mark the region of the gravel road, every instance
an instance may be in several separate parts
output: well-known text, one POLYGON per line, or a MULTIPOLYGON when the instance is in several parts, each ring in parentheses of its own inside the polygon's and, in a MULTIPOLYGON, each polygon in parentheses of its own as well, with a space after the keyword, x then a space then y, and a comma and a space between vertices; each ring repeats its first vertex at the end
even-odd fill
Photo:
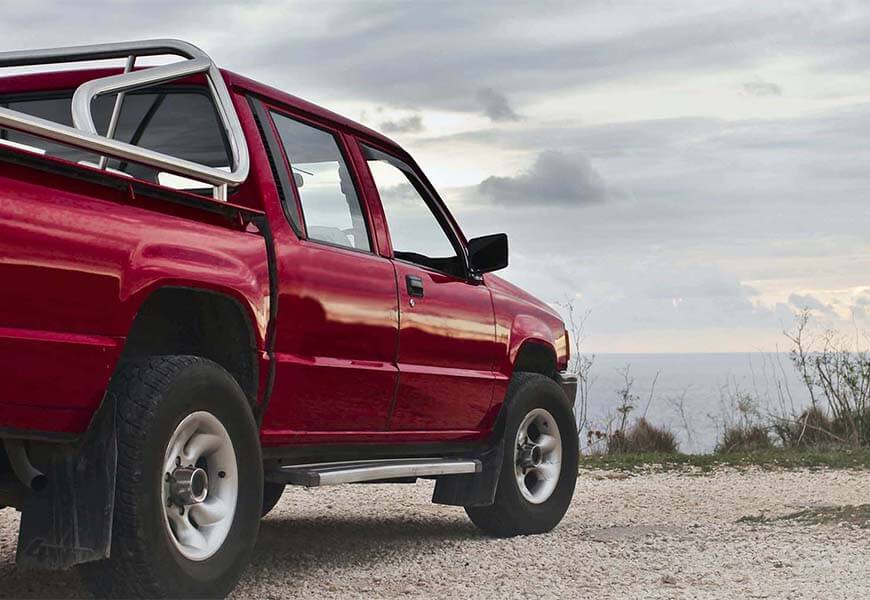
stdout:
MULTIPOLYGON (((802 521, 737 522, 743 517, 778 517, 812 507, 870 504, 870 473, 851 471, 766 471, 725 469, 709 475, 668 472, 626 477, 618 473, 585 472, 580 475, 575 503, 561 525, 549 535, 500 540, 481 538, 460 509, 429 504, 432 484, 347 486, 329 489, 290 489, 274 512, 265 519, 253 563, 233 597, 237 599, 304 598, 504 598, 528 596, 539 598, 857 598, 870 596, 870 530, 865 522, 810 523, 802 521)), ((0 510, 0 598, 75 598, 84 595, 74 574, 27 574, 14 569, 16 512, 0 510)))

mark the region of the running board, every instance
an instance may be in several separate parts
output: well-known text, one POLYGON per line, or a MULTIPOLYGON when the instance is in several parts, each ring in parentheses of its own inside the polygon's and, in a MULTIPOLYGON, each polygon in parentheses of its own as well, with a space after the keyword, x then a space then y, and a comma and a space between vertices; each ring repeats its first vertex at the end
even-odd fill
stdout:
POLYGON ((396 459, 323 463, 287 466, 268 471, 265 479, 270 482, 315 487, 329 485, 448 475, 481 473, 482 467, 480 460, 470 459, 455 459, 431 458, 429 459, 396 459))

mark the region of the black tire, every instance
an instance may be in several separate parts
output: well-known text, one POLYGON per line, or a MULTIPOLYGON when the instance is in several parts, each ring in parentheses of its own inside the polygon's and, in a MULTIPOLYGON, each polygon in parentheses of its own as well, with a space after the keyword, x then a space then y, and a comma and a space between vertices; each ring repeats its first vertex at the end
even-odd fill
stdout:
POLYGON ((264 517, 273 510, 280 500, 285 490, 285 485, 276 483, 267 482, 264 484, 263 503, 261 516, 264 517))
POLYGON ((262 506, 263 469, 258 430, 245 395, 233 377, 222 367, 208 360, 192 356, 158 356, 128 364, 118 370, 110 387, 110 399, 116 402, 116 424, 118 440, 117 474, 111 553, 110 559, 78 567, 83 581, 98 597, 144 597, 149 598, 224 597, 234 588, 247 565, 257 536, 262 506), (163 463, 167 444, 180 421, 196 411, 206 411, 218 419, 228 434, 237 461, 238 493, 235 512, 226 538, 214 555, 202 561, 192 561, 181 554, 171 540, 163 508, 163 463))
POLYGON ((504 453, 494 504, 482 507, 465 507, 466 512, 474 524, 483 532, 494 537, 507 537, 545 533, 550 531, 561 521, 570 505, 576 484, 579 459, 578 437, 572 408, 564 392, 556 382, 544 375, 523 372, 514 374, 506 396, 506 411, 503 433, 504 453), (552 494, 542 503, 536 504, 529 501, 522 494, 515 475, 516 447, 517 432, 526 415, 540 407, 551 414, 558 427, 562 445, 562 455, 558 481, 552 494))

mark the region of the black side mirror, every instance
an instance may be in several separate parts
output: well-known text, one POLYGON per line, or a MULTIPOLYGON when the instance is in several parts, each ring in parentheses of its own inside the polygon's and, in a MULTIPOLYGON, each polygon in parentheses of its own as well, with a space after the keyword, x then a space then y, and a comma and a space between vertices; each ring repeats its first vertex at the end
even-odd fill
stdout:
POLYGON ((467 247, 470 268, 474 273, 479 274, 500 270, 508 266, 508 238, 505 233, 483 236, 469 240, 467 247))

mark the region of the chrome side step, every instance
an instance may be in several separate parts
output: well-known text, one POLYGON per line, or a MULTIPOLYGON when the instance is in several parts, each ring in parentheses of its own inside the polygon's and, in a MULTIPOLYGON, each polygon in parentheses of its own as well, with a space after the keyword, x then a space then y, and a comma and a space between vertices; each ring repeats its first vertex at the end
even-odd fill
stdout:
POLYGON ((446 475, 479 473, 482 469, 481 461, 473 459, 460 459, 431 458, 427 459, 394 459, 363 461, 355 461, 286 466, 266 472, 266 480, 270 482, 314 487, 330 485, 446 475))

